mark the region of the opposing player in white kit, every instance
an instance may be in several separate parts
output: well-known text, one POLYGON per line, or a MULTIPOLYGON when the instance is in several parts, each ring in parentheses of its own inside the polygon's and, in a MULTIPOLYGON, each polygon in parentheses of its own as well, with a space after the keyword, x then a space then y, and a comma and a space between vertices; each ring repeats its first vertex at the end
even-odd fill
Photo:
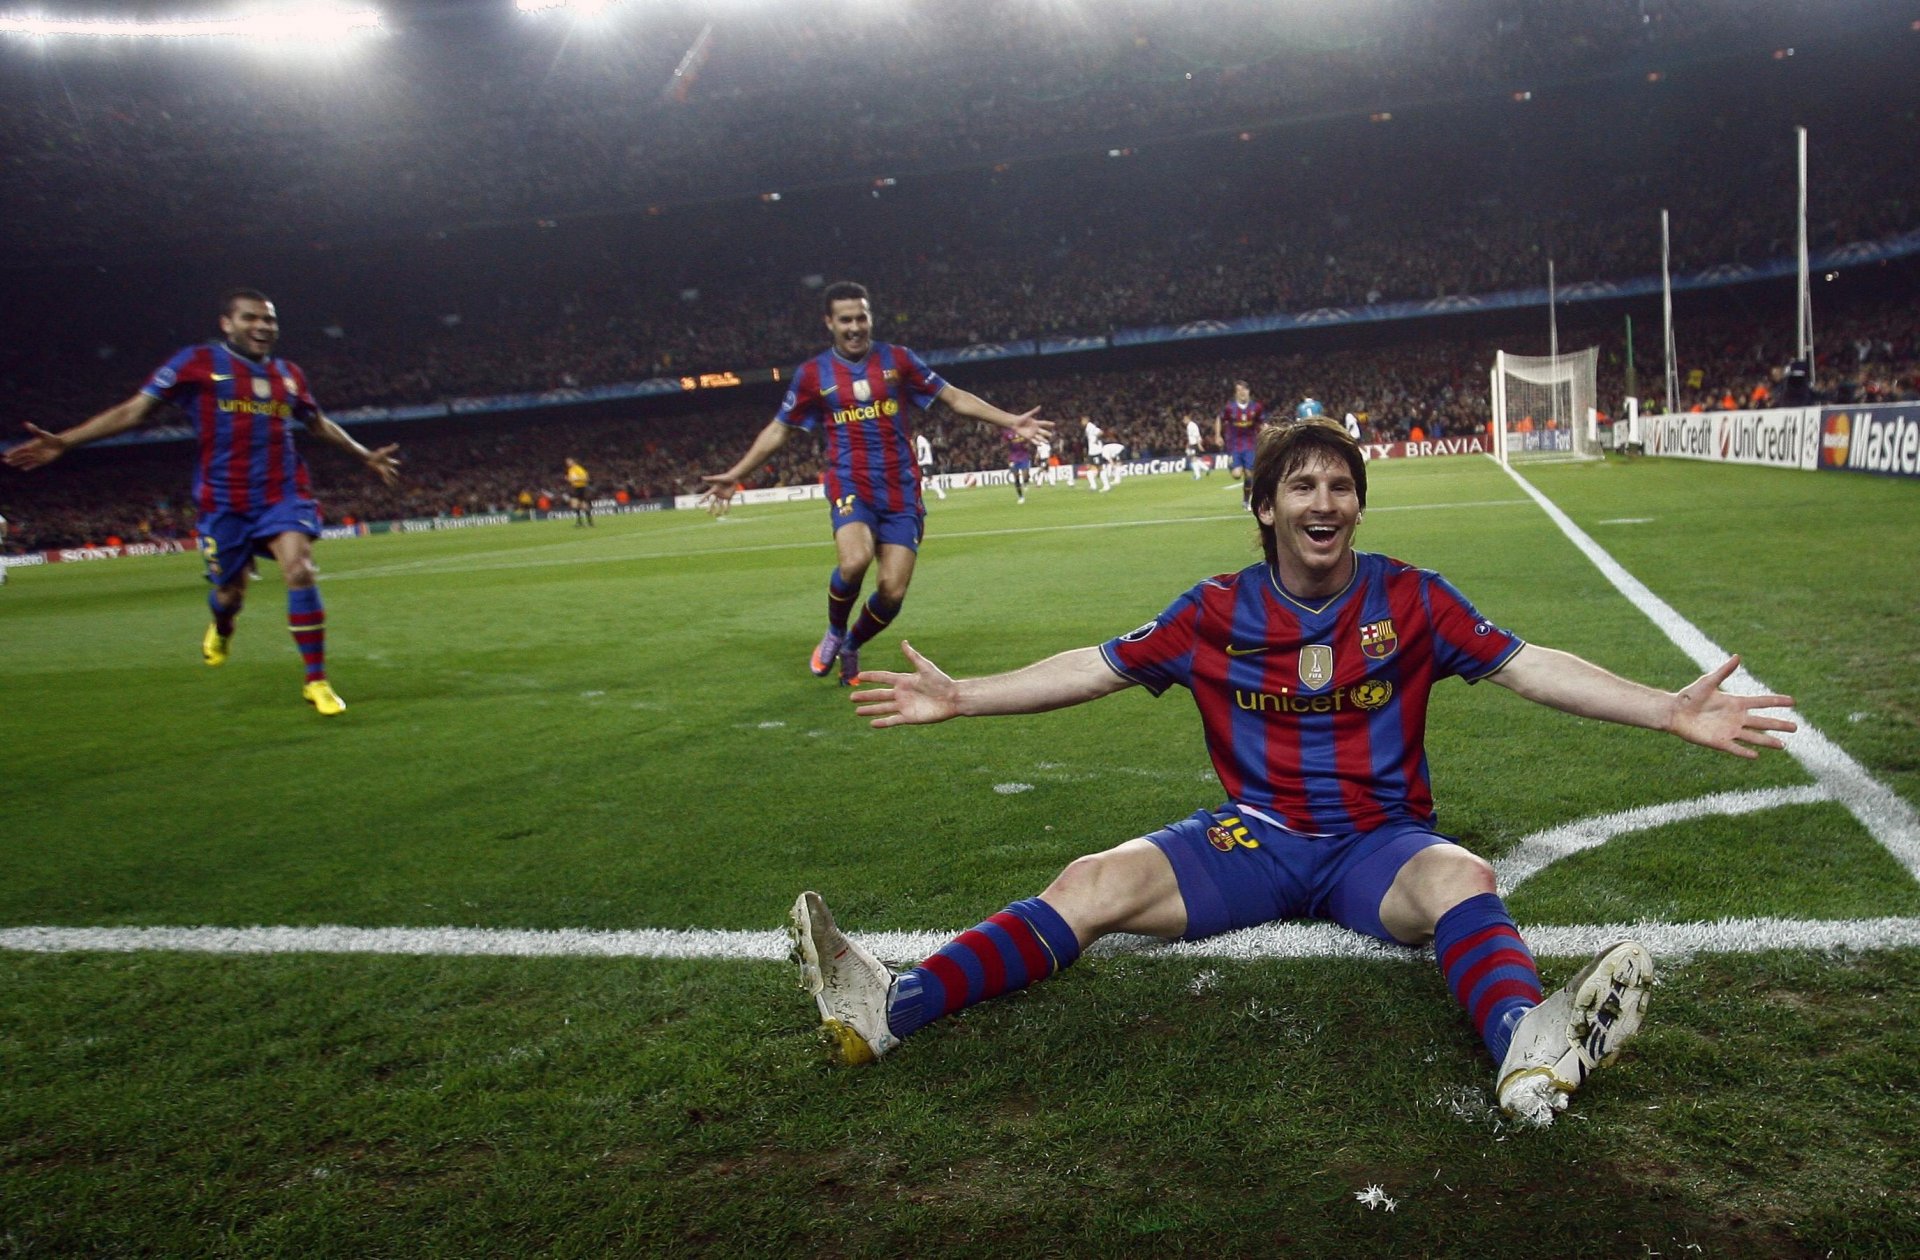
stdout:
POLYGON ((1088 482, 1090 491, 1106 492, 1112 488, 1105 460, 1103 430, 1088 417, 1083 416, 1084 434, 1089 465, 1088 482))
POLYGON ((947 497, 943 488, 939 483, 933 472, 934 459, 932 447, 925 433, 916 433, 914 437, 915 459, 920 471, 922 484, 932 488, 939 499, 943 500, 947 497))
POLYGON ((1194 480, 1199 480, 1212 469, 1203 466, 1204 441, 1200 427, 1192 413, 1187 413, 1184 418, 1186 437, 1186 457, 1188 466, 1194 480))

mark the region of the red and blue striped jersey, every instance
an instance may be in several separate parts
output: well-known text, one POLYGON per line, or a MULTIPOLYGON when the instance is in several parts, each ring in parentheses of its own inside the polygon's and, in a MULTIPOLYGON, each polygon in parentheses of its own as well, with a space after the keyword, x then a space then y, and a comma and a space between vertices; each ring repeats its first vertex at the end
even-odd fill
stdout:
POLYGON ((1254 450, 1258 433, 1265 421, 1266 409, 1265 404, 1254 400, 1244 404, 1230 400, 1221 410, 1219 418, 1222 426, 1225 447, 1229 454, 1254 450))
POLYGON ((223 342, 210 342, 181 350, 151 375, 139 392, 176 405, 194 419, 198 433, 199 452, 192 493, 199 512, 254 512, 290 497, 312 497, 307 469, 295 450, 290 421, 312 419, 320 413, 301 368, 276 356, 260 362, 236 352, 223 342))
POLYGON ((851 494, 881 512, 922 510, 919 475, 912 451, 910 430, 903 413, 903 401, 926 409, 948 384, 908 348, 876 342, 859 362, 849 361, 830 348, 799 366, 776 418, 781 423, 821 433, 827 447, 821 480, 831 501, 851 494))
POLYGON ((1189 687, 1198 705, 1213 766, 1232 802, 1263 812, 1293 831, 1316 836, 1365 831, 1398 821, 1430 824, 1434 816, 1424 741, 1429 692, 1437 680, 1456 675, 1475 682, 1501 668, 1523 645, 1523 640, 1483 619, 1468 600, 1440 575, 1378 554, 1356 553, 1356 575, 1344 591, 1316 606, 1292 598, 1279 587, 1266 563, 1206 580, 1185 593, 1153 621, 1100 647, 1114 671, 1158 695, 1173 683, 1189 687))

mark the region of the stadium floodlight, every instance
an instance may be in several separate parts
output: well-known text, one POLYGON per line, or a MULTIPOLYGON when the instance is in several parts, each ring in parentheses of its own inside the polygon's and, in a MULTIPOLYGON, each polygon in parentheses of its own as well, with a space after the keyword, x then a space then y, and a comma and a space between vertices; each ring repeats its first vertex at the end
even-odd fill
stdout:
POLYGON ((358 33, 382 29, 382 18, 376 10, 314 7, 279 13, 265 13, 242 17, 139 20, 72 19, 14 15, 0 16, 0 33, 42 38, 226 38, 314 42, 332 42, 358 33))
POLYGON ((522 13, 534 13, 562 9, 570 10, 577 15, 591 17, 599 14, 613 5, 618 0, 515 0, 516 8, 522 13))

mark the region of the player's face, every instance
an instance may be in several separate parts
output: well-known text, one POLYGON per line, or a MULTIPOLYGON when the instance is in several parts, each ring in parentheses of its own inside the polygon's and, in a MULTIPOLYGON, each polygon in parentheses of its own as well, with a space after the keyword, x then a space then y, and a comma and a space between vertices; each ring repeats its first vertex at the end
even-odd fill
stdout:
POLYGON ((1250 401, 1250 391, 1248 387, 1244 385, 1236 385, 1234 393, 1234 399, 1236 403, 1243 405, 1250 401))
POLYGON ((1362 512, 1354 478, 1344 461, 1329 453, 1318 453, 1279 481, 1272 504, 1261 506, 1259 520, 1273 529, 1279 580, 1294 594, 1308 596, 1336 593, 1350 576, 1353 537, 1362 512))
POLYGON ((235 301, 230 312, 221 317, 220 329, 228 343, 248 355, 259 358, 269 355, 277 342, 278 332, 277 315, 273 303, 252 299, 242 298, 235 301))
POLYGON ((835 349, 844 357, 854 360, 864 355, 871 346, 871 315, 869 302, 865 299, 843 298, 834 301, 826 318, 827 326, 832 336, 835 349))

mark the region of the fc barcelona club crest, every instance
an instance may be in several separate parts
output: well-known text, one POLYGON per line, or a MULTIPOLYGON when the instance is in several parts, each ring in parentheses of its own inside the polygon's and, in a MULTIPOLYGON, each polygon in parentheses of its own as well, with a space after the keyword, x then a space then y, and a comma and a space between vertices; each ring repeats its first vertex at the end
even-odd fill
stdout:
POLYGON ((872 394, 870 383, 863 377, 855 380, 853 384, 853 394, 859 402, 864 403, 871 400, 872 394))
POLYGON ((1333 655, 1330 645, 1312 644, 1301 647, 1298 664, 1298 675, 1302 686, 1308 690, 1317 690, 1327 685, 1333 678, 1333 655))
POLYGON ((1362 625, 1359 633, 1363 654, 1371 660, 1385 660, 1397 650, 1397 634, 1390 618, 1362 625))

